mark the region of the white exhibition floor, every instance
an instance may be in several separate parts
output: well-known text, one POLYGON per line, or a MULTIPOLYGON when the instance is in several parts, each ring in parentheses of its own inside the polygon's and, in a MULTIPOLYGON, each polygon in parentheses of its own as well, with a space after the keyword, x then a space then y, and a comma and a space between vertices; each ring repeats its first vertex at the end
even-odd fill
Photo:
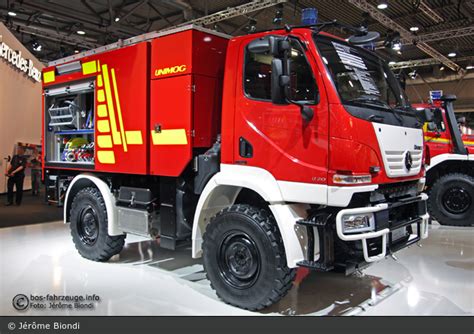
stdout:
POLYGON ((106 263, 96 263, 81 258, 76 251, 70 238, 68 226, 58 222, 0 229, 0 315, 249 315, 253 314, 320 315, 474 315, 474 227, 446 227, 435 224, 431 227, 429 239, 422 242, 422 247, 413 246, 398 253, 398 262, 389 257, 365 270, 362 275, 345 277, 340 274, 299 271, 296 284, 286 297, 276 305, 262 312, 249 312, 225 304, 218 300, 205 277, 200 260, 191 259, 189 248, 174 252, 160 249, 155 242, 129 237, 123 252, 106 263), (36 309, 31 307, 25 311, 17 311, 12 306, 12 298, 19 293, 27 295, 98 295, 102 299, 91 309, 36 309))

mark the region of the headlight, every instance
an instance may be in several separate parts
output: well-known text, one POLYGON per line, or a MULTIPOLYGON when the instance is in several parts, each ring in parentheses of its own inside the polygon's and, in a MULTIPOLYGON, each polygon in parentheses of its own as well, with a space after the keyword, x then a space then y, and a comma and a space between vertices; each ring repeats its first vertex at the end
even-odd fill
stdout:
POLYGON ((365 213, 361 214, 342 215, 342 221, 343 233, 353 233, 370 231, 374 230, 375 226, 375 221, 373 213, 365 213))
POLYGON ((337 184, 364 184, 371 183, 372 179, 371 175, 351 175, 335 174, 333 177, 333 182, 337 184))

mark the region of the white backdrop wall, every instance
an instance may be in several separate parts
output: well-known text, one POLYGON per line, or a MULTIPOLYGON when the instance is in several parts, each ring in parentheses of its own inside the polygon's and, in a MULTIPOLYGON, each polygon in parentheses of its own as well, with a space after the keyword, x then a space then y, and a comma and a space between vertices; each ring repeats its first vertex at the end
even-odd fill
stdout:
MULTIPOLYGON (((5 189, 5 181, 4 172, 6 163, 4 157, 12 155, 14 144, 18 142, 40 144, 41 138, 41 83, 35 81, 0 57, 0 168, 1 172, 0 177, 0 193, 3 193, 5 189)), ((0 25, 0 44, 2 41, 14 50, 21 51, 22 57, 33 60, 35 67, 41 70, 43 66, 14 36, 1 22, 0 25)), ((25 189, 31 189, 31 184, 29 179, 25 179, 25 189)))

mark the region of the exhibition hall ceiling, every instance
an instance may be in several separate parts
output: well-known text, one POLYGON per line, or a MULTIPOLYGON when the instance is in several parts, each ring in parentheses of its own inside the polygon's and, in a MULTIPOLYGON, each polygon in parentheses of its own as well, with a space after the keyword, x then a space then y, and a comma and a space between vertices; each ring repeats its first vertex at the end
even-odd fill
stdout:
MULTIPOLYGON (((236 0, 143 0, 139 1, 125 0, 77 0, 73 1, 59 0, 0 0, 0 18, 39 59, 47 61, 150 31, 159 30, 249 2, 236 0)), ((469 32, 461 37, 452 37, 449 32, 454 33, 460 29, 474 25, 474 0, 392 0, 387 2, 389 7, 379 10, 384 14, 407 30, 414 29, 413 36, 428 36, 428 40, 437 39, 427 43, 443 55, 455 61, 464 68, 472 64, 474 57, 474 32, 469 32), (439 33, 446 34, 445 39, 439 39, 439 33)), ((288 24, 297 24, 300 20, 302 8, 315 7, 319 10, 319 21, 335 20, 354 25, 368 24, 369 29, 380 32, 382 36, 381 41, 387 42, 388 47, 379 46, 379 52, 392 61, 401 61, 431 58, 411 43, 404 44, 399 51, 392 48, 397 39, 397 34, 354 5, 350 0, 291 0, 282 4, 258 10, 220 22, 210 27, 231 35, 245 34, 252 29, 262 30, 288 24)), ((355 2, 367 3, 375 8, 382 2, 378 0, 356 1, 355 2)), ((433 70, 425 66, 420 71, 433 70)))

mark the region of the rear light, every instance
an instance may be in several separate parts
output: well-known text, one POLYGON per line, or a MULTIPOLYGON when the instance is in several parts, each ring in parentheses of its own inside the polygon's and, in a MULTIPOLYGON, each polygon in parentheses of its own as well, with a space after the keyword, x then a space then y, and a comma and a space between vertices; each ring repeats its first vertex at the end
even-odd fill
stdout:
POLYGON ((333 182, 336 184, 364 184, 371 183, 372 179, 371 175, 351 175, 335 174, 333 177, 333 182))
POLYGON ((343 233, 353 233, 371 231, 375 230, 375 219, 373 213, 366 213, 362 214, 342 215, 342 223, 343 233))

